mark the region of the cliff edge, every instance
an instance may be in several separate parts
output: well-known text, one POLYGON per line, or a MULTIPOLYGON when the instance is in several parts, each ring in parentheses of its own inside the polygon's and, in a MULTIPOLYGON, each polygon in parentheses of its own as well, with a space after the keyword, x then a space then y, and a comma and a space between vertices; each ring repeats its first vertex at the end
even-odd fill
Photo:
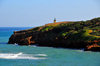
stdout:
POLYGON ((47 24, 43 26, 37 27, 31 29, 18 31, 14 31, 14 32, 10 38, 9 39, 8 44, 14 44, 16 43, 20 45, 30 45, 45 46, 56 47, 71 48, 79 49, 84 48, 85 50, 94 51, 100 51, 100 18, 93 18, 95 19, 84 21, 68 22, 60 22, 47 24))

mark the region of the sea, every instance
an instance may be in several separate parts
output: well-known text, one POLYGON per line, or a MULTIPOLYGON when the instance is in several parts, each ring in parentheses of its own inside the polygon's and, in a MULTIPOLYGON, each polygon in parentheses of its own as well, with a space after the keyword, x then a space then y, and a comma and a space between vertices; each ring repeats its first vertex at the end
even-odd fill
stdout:
POLYGON ((30 46, 20 46, 16 44, 15 45, 13 44, 7 44, 8 41, 10 37, 13 33, 13 31, 23 30, 33 28, 31 27, 0 27, 0 66, 100 66, 100 52, 82 51, 84 50, 75 49, 59 48, 48 47, 44 47, 32 46, 34 45, 30 46))

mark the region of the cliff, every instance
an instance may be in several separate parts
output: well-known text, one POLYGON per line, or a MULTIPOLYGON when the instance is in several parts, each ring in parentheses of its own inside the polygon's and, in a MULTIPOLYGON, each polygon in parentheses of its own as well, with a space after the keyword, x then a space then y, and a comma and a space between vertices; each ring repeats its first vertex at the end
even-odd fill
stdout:
POLYGON ((37 27, 31 29, 19 31, 15 31, 13 35, 9 38, 9 40, 8 44, 14 44, 16 43, 20 45, 31 45, 46 46, 57 47, 72 48, 79 49, 84 48, 85 50, 100 51, 100 18, 93 18, 95 19, 85 21, 69 22, 60 22, 47 24, 43 26, 37 27))

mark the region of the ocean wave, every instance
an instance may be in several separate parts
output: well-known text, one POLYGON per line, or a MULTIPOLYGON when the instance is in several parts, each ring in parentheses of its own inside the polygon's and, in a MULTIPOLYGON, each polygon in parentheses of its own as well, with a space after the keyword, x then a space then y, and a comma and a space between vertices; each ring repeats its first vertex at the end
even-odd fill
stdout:
POLYGON ((0 59, 32 59, 36 60, 41 59, 48 59, 44 56, 48 56, 45 54, 24 54, 21 52, 16 54, 10 53, 0 53, 0 59))

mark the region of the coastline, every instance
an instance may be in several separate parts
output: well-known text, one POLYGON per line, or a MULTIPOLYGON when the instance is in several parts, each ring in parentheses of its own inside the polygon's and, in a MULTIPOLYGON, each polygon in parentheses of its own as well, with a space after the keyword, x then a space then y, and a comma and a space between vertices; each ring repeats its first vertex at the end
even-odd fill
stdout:
POLYGON ((100 44, 99 46, 100 42, 99 30, 100 28, 100 20, 99 20, 100 18, 93 18, 95 19, 85 21, 71 22, 60 22, 47 24, 43 26, 37 27, 31 29, 18 31, 15 31, 9 39, 8 44, 12 44, 16 43, 20 45, 34 45, 38 44, 38 46, 41 46, 56 47, 68 48, 79 49, 84 48, 86 52, 87 51, 100 51, 100 44), (98 26, 98 30, 97 28, 98 26), (93 28, 90 28, 91 27, 93 28))

